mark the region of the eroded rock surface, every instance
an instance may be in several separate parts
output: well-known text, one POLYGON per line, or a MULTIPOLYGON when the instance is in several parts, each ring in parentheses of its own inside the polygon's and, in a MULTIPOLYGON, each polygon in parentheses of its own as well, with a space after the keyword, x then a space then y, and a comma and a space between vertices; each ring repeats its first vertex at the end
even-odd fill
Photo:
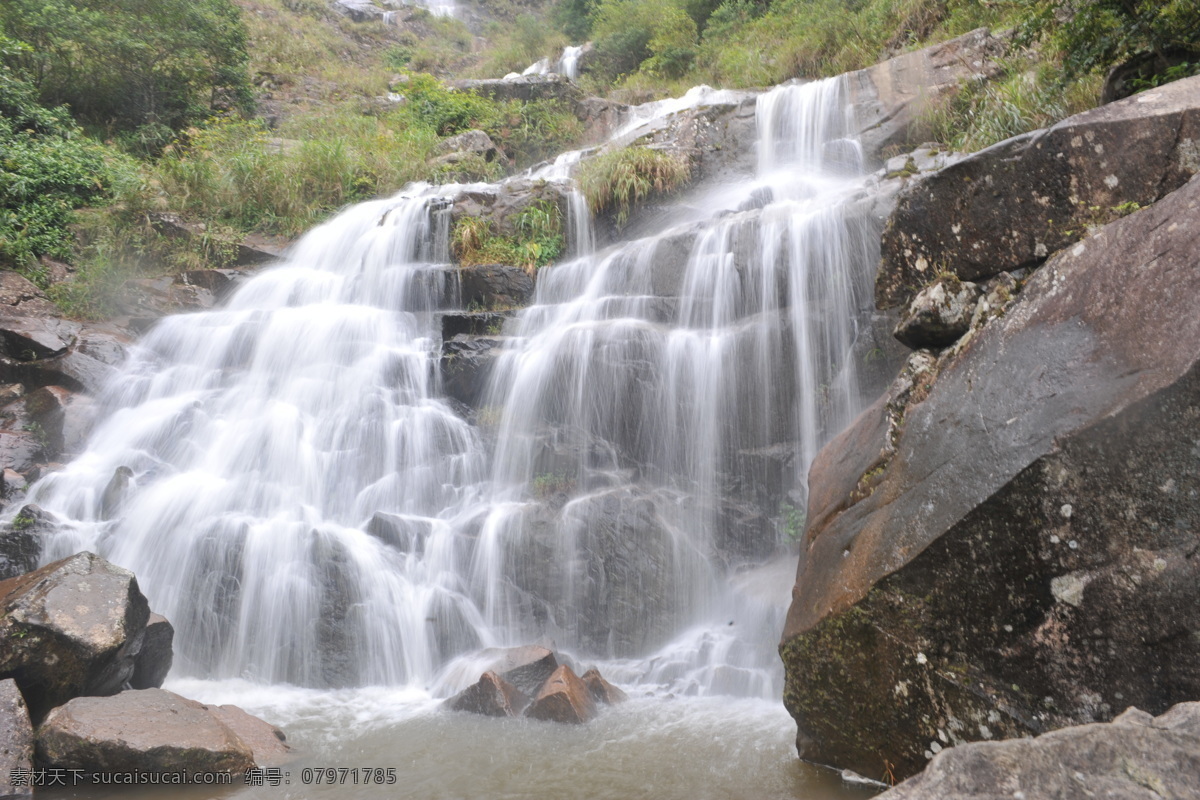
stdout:
POLYGON ((1012 305, 939 359, 918 352, 906 389, 890 392, 822 450, 810 473, 810 504, 799 572, 781 649, 787 670, 785 701, 798 723, 801 755, 876 778, 917 773, 940 747, 965 741, 1026 735, 1067 725, 1106 720, 1131 703, 1154 713, 1200 694, 1200 538, 1200 316, 1194 312, 1200 285, 1200 177, 1149 208, 1114 222, 1052 258, 1032 276, 1012 305))
POLYGON ((15 682, 9 678, 0 682, 0 796, 7 798, 32 796, 32 785, 16 785, 13 781, 13 773, 19 770, 30 771, 32 767, 34 744, 33 732, 25 702, 15 682))

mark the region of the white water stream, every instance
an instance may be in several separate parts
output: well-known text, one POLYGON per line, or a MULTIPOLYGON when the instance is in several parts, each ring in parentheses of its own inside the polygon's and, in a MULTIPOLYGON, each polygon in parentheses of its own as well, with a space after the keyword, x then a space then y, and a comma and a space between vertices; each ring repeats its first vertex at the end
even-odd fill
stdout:
MULTIPOLYGON (((83 455, 32 488, 29 499, 69 521, 45 549, 44 562, 87 548, 135 571, 153 609, 169 617, 178 631, 171 685, 198 699, 235 702, 288 728, 320 761, 417 769, 412 797, 525 797, 605 758, 592 783, 571 790, 585 797, 784 797, 815 780, 796 771, 775 648, 795 566, 770 519, 804 506, 804 474, 819 445, 849 420, 860 404, 850 349, 865 309, 878 232, 842 202, 862 184, 839 81, 779 88, 758 99, 759 171, 728 198, 757 197, 757 209, 705 209, 706 219, 592 254, 584 213, 572 261, 540 271, 535 303, 514 318, 475 425, 439 395, 440 311, 458 304, 456 274, 447 265, 448 204, 468 186, 413 186, 394 197, 353 206, 305 236, 282 264, 252 278, 220 310, 167 317, 143 338, 101 402, 106 411, 83 455), (594 664, 637 698, 579 734, 519 721, 465 720, 433 705, 479 677, 479 649, 550 639, 581 666, 594 664), (652 754, 680 748, 702 772, 655 781, 652 754), (105 515, 101 498, 116 469, 132 469, 131 487, 118 511, 105 515), (505 739, 503 767, 466 757, 495 743, 462 738, 505 739), (712 735, 730 742, 710 753, 712 735)), ((565 180, 577 156, 546 168, 552 179, 565 180)))

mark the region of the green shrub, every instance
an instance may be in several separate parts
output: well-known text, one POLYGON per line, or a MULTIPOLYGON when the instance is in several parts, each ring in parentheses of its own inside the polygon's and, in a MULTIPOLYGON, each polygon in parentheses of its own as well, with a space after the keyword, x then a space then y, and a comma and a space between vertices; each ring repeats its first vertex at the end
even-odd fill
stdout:
MULTIPOLYGON (((87 139, 63 109, 47 109, 38 105, 33 87, 13 74, 7 66, 0 64, 0 267, 34 269, 37 257, 44 254, 63 259, 70 254, 72 239, 68 228, 75 208, 104 197, 113 184, 114 162, 121 160, 112 150, 87 139)), ((26 49, 0 36, 0 51, 13 52, 26 49)))
POLYGON ((134 134, 127 143, 145 145, 145 152, 155 153, 167 140, 163 129, 177 130, 219 107, 248 107, 251 97, 247 73, 246 33, 237 7, 229 0, 7 0, 0 8, 0 33, 32 45, 29 50, 5 54, 5 63, 34 85, 44 105, 68 104, 77 117, 91 124, 134 134))
POLYGON ((684 185, 690 179, 690 165, 684 157, 645 147, 634 146, 608 152, 586 161, 581 165, 578 175, 579 183, 593 213, 614 209, 616 222, 619 227, 625 224, 632 209, 640 202, 653 194, 671 193, 684 185))

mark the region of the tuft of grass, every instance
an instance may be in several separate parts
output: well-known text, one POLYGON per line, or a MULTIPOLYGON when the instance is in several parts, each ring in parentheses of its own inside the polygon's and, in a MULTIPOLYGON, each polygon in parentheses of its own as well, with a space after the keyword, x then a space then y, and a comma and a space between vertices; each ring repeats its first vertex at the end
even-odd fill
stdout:
POLYGON ((629 214, 638 203, 655 194, 667 194, 675 191, 687 183, 691 175, 690 163, 682 156, 641 146, 633 146, 602 154, 583 163, 579 168, 578 181, 593 213, 614 210, 616 224, 621 228, 628 220, 629 214))
POLYGON ((930 127, 933 138, 956 150, 968 152, 978 150, 1022 133, 1048 126, 1064 118, 1098 105, 1103 79, 1099 74, 1089 74, 1073 79, 1064 78, 1061 68, 1051 62, 1036 62, 1030 54, 1008 60, 1003 76, 992 81, 971 83, 943 102, 932 107, 924 116, 924 122, 930 127))
POLYGON ((465 217, 456 224, 451 236, 452 251, 459 264, 464 267, 486 264, 502 264, 520 267, 532 275, 536 270, 553 262, 565 249, 561 209, 551 201, 543 200, 524 209, 516 215, 513 223, 514 235, 503 235, 493 231, 490 220, 477 217, 465 217))

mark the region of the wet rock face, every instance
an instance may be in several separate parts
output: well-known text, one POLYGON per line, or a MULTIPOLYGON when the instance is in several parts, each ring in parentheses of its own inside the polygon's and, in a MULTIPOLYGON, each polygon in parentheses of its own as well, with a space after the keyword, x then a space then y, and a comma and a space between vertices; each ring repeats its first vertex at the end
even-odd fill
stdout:
POLYGON ((1183 703, 1156 717, 1132 707, 1109 724, 1091 724, 1058 730, 1033 739, 968 744, 948 749, 937 755, 923 773, 878 796, 878 800, 962 800, 1001 797, 1118 797, 1130 800, 1153 800, 1164 797, 1187 798, 1196 796, 1196 776, 1200 768, 1200 703, 1183 703))
POLYGON ((37 730, 37 762, 49 768, 77 769, 87 772, 244 772, 257 763, 272 763, 288 752, 281 731, 233 706, 211 707, 160 689, 126 691, 111 697, 79 697, 54 710, 37 730))
POLYGON ((446 706, 449 710, 460 711, 494 717, 515 717, 520 715, 530 702, 526 695, 494 672, 490 671, 484 673, 478 682, 447 701, 446 706))
POLYGON ((0 678, 14 678, 27 700, 32 718, 39 721, 52 708, 80 695, 108 695, 118 692, 132 675, 150 612, 133 574, 85 551, 0 584, 0 678))
POLYGON ((0 530, 0 580, 6 580, 33 571, 36 567, 41 554, 43 538, 57 529, 57 520, 39 507, 33 504, 24 506, 12 520, 0 530))
POLYGON ((142 646, 135 660, 135 670, 128 683, 132 689, 147 689, 160 687, 168 674, 173 661, 173 650, 174 628, 164 616, 152 613, 146 626, 142 646))
POLYGON ((1200 169, 1200 77, 1182 80, 1067 119, 1048 129, 1025 134, 976 153, 944 169, 913 181, 902 194, 882 238, 882 266, 876 283, 876 303, 881 309, 903 304, 942 268, 969 282, 1043 262, 1048 255, 1084 237, 1089 231, 1140 205, 1149 205, 1182 185, 1200 169))
POLYGON ((6 798, 32 796, 32 786, 13 786, 12 777, 14 770, 31 770, 34 744, 32 727, 23 697, 12 679, 0 680, 0 795, 6 798))
POLYGON ((1200 564, 1194 555, 1200 545, 1200 321, 1193 302, 1200 289, 1200 177, 1151 207, 1116 222, 1055 257, 1034 274, 1009 308, 939 360, 929 355, 909 390, 889 393, 823 450, 810 472, 810 504, 799 573, 781 650, 788 674, 784 700, 799 723, 801 755, 875 777, 912 775, 940 748, 957 742, 1025 735, 1072 724, 1106 720, 1131 703, 1156 714, 1200 692, 1200 564))
POLYGON ((521 307, 529 303, 533 296, 534 288, 534 281, 528 273, 519 268, 501 265, 482 265, 463 268, 459 271, 462 303, 463 308, 478 308, 488 310, 521 307))

